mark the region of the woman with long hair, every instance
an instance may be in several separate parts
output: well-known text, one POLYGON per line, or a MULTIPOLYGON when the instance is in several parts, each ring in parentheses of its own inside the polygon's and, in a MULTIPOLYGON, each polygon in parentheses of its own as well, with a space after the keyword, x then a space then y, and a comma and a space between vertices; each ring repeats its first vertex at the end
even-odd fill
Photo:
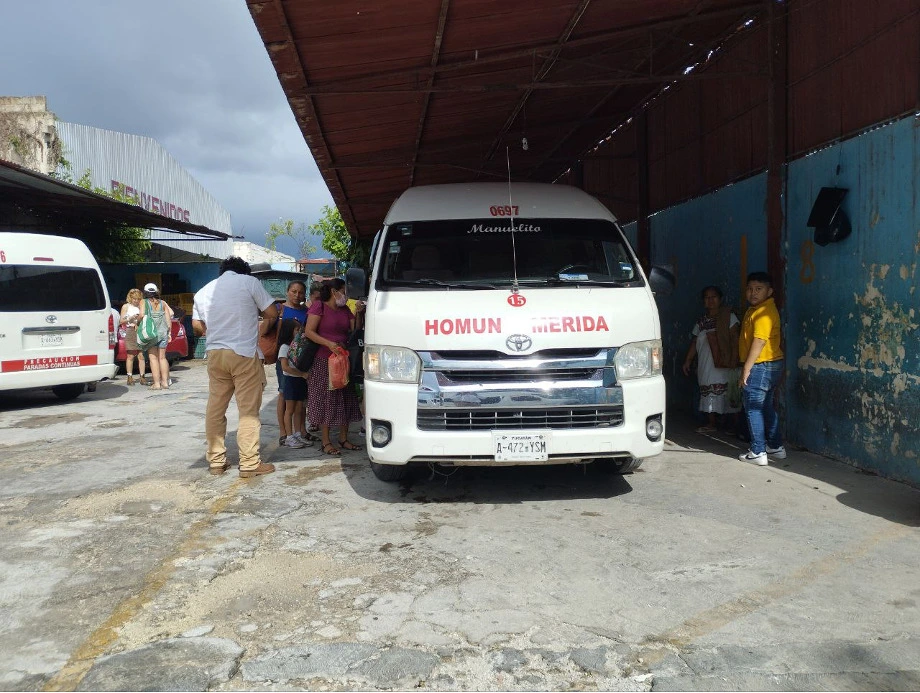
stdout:
POLYGON ((161 299, 157 286, 151 282, 144 286, 144 301, 140 305, 140 321, 148 314, 152 317, 157 327, 157 343, 148 349, 150 368, 153 378, 152 389, 157 390, 170 388, 169 367, 166 357, 166 349, 171 333, 171 327, 173 312, 166 302, 161 299))
MULTIPOLYGON (((277 327, 280 336, 280 329, 284 319, 293 319, 298 321, 301 326, 305 325, 308 304, 305 304, 306 292, 306 282, 295 278, 287 286, 285 302, 279 306, 279 312, 277 320, 277 327)), ((275 365, 278 388, 278 395, 276 407, 277 418, 281 434, 279 438, 279 445, 285 445, 284 423, 285 417, 285 400, 283 395, 284 377, 280 358, 278 358, 275 365)), ((283 343, 279 340, 279 345, 283 343)))
POLYGON ((362 419, 357 397, 351 386, 329 391, 328 359, 331 354, 344 352, 349 333, 355 328, 355 320, 363 318, 363 305, 355 317, 348 308, 345 282, 338 277, 323 283, 318 299, 309 309, 305 333, 310 340, 320 345, 311 368, 308 383, 308 417, 311 424, 320 427, 323 453, 336 456, 343 450, 353 451, 363 449, 360 445, 352 444, 347 437, 349 423, 362 419), (332 427, 339 427, 337 446, 332 443, 329 432, 332 427))
POLYGON ((135 384, 133 368, 136 357, 138 365, 138 382, 143 385, 149 385, 145 378, 146 364, 144 351, 139 348, 136 329, 140 316, 140 303, 143 297, 142 291, 133 287, 127 294, 125 302, 120 311, 120 323, 125 329, 125 342, 126 354, 125 365, 127 376, 127 385, 131 386, 135 384))

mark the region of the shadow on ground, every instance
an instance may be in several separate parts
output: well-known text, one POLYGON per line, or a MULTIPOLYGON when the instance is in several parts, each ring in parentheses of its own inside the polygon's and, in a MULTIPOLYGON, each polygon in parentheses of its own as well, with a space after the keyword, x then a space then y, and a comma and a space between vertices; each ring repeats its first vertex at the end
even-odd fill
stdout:
MULTIPOLYGON (((888 480, 845 463, 804 450, 799 450, 787 445, 788 457, 784 460, 770 459, 769 467, 833 486, 841 490, 835 500, 860 512, 883 518, 892 522, 912 527, 920 526, 920 490, 899 482, 888 480)), ((710 453, 735 458, 747 449, 747 444, 735 437, 724 432, 702 435, 695 432, 698 422, 688 416, 668 414, 667 438, 679 445, 702 450, 710 453)))
POLYGON ((398 482, 379 481, 373 474, 366 456, 362 455, 342 459, 342 467, 349 483, 358 495, 369 500, 390 503, 412 503, 417 504, 440 503, 506 504, 576 499, 611 498, 628 493, 633 490, 625 476, 613 474, 593 465, 560 465, 501 467, 413 468, 405 480, 398 482))

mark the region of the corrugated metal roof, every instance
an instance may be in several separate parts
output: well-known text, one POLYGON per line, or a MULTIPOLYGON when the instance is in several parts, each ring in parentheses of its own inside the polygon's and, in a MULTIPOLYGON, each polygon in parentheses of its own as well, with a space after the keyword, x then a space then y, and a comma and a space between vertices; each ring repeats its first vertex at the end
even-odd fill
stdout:
MULTIPOLYGON (((108 191, 117 187, 129 197, 134 197, 138 205, 147 211, 216 230, 228 235, 232 233, 230 213, 154 138, 59 121, 56 126, 75 178, 89 170, 93 185, 108 191)), ((187 235, 162 231, 156 235, 159 244, 180 250, 184 253, 224 258, 232 254, 233 247, 231 242, 208 240, 190 240, 187 235)))
POLYGON ((5 161, 0 161, 0 216, 11 229, 17 225, 17 220, 22 220, 21 230, 40 229, 46 231, 70 232, 75 229, 85 230, 94 226, 116 226, 171 230, 180 234, 207 239, 230 239, 228 234, 200 225, 168 218, 145 210, 135 205, 123 203, 5 161))
POLYGON ((508 179, 506 147, 515 181, 554 181, 667 83, 708 79, 706 74, 683 74, 684 67, 703 59, 711 47, 736 32, 745 20, 765 10, 765 3, 725 0, 395 0, 323 2, 319 0, 246 0, 294 113, 350 233, 366 237, 376 232, 391 202, 409 185, 508 179))

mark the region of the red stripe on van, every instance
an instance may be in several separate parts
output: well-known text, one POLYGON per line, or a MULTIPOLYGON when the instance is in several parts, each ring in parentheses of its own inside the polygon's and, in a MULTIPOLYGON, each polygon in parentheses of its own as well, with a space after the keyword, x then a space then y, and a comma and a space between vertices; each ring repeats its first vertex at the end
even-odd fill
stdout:
POLYGON ((33 261, 38 261, 53 262, 54 260, 53 258, 45 257, 33 257, 33 261))
POLYGON ((40 358, 20 360, 12 360, 0 362, 0 372, 13 372, 54 369, 94 365, 98 365, 98 357, 95 355, 80 355, 82 356, 64 357, 56 357, 40 358))

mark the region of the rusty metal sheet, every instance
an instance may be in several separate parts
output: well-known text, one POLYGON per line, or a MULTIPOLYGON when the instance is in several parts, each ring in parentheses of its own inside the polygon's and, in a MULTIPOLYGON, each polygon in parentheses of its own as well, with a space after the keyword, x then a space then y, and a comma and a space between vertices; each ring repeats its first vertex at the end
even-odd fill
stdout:
POLYGON ((823 0, 815 2, 790 3, 789 24, 789 153, 793 157, 807 152, 828 142, 854 134, 861 129, 916 109, 920 100, 920 4, 917 0, 888 0, 882 3, 867 3, 856 0, 823 0))
MULTIPOLYGON (((512 172, 521 179, 553 181, 627 119, 650 96, 705 45, 716 40, 740 18, 763 5, 746 0, 532 0, 379 0, 370 4, 353 0, 247 0, 251 14, 307 143, 351 233, 366 236, 378 229, 387 198, 393 199, 409 184, 495 179, 507 175, 506 150, 512 153, 512 172), (526 152, 520 144, 524 136, 532 143, 526 152)), ((619 163, 595 191, 620 204, 635 197, 634 190, 606 191, 607 186, 630 188, 634 175, 619 163)))

